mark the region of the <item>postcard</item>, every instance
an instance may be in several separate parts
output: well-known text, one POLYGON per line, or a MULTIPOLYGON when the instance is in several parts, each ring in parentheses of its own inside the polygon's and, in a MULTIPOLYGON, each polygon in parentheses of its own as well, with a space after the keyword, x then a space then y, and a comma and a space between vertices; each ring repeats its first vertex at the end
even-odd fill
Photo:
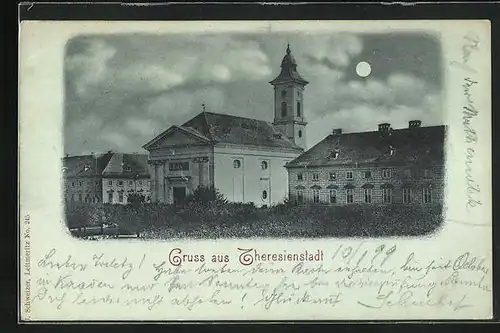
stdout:
POLYGON ((490 22, 486 20, 394 21, 21 21, 19 47, 19 300, 21 321, 194 321, 395 320, 492 319, 491 65, 490 22))

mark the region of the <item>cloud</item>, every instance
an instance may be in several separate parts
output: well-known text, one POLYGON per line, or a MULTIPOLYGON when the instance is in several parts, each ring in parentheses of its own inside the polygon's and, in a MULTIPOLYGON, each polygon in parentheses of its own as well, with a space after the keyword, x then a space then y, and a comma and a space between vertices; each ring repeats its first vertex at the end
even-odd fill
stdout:
POLYGON ((100 39, 90 39, 85 42, 85 51, 82 53, 69 56, 66 60, 66 70, 74 74, 75 79, 73 83, 75 87, 76 91, 79 95, 85 95, 90 87, 97 85, 105 79, 108 73, 108 62, 115 55, 117 50, 109 45, 104 41, 100 39))

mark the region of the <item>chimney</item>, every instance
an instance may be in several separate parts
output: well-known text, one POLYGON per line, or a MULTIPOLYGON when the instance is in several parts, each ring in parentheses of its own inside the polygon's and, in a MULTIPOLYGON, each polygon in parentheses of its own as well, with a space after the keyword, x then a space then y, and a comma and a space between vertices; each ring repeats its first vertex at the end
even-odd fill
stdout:
POLYGON ((419 120, 410 120, 409 123, 409 127, 410 129, 415 128, 417 128, 421 126, 421 121, 419 120))
POLYGON ((379 132, 383 133, 388 132, 389 132, 390 126, 390 124, 388 123, 380 123, 379 125, 378 123, 378 128, 379 132))
POLYGON ((332 134, 335 136, 340 136, 342 133, 342 128, 335 128, 332 130, 332 134))

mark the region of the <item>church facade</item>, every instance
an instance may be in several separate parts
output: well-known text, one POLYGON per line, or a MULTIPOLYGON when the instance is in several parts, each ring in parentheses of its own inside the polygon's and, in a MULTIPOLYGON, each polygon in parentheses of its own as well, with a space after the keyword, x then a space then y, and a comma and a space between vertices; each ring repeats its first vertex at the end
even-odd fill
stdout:
POLYGON ((281 64, 281 73, 269 83, 274 87, 274 123, 261 120, 246 118, 225 114, 203 111, 180 126, 172 126, 143 146, 149 153, 149 164, 151 179, 151 198, 152 202, 175 203, 180 202, 198 187, 213 187, 220 191, 230 202, 252 202, 258 206, 271 205, 282 201, 288 197, 288 175, 285 165, 303 153, 306 144, 305 139, 306 123, 303 110, 303 93, 308 82, 299 75, 296 62, 288 46, 281 64))

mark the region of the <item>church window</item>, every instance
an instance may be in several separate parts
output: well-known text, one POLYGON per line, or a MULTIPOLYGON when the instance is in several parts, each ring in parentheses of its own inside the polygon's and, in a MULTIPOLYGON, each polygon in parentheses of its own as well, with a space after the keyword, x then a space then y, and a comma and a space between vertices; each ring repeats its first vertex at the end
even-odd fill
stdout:
POLYGON ((119 192, 119 196, 118 200, 119 202, 123 202, 124 196, 123 197, 123 192, 119 192))
POLYGON ((267 199, 267 195, 268 195, 266 190, 263 190, 262 195, 262 199, 267 199))
POLYGON ((351 171, 347 171, 346 174, 346 179, 352 180, 353 178, 353 172, 351 171))
POLYGON ((298 134, 299 138, 303 137, 302 136, 302 131, 300 130, 299 129, 298 134))
POLYGON ((262 170, 266 170, 268 167, 268 162, 266 161, 262 161, 261 165, 262 169, 262 170))
POLYGON ((109 184, 111 186, 113 183, 112 179, 111 181, 110 179, 108 182, 108 186, 109 184))
POLYGON ((281 105, 281 115, 282 117, 286 117, 287 113, 287 104, 286 102, 282 102, 281 105))
POLYGON ((123 186, 123 181, 121 180, 119 180, 118 183, 119 186, 123 186))
POLYGON ((233 167, 236 168, 240 168, 241 166, 241 161, 236 159, 236 160, 233 161, 233 167))
POLYGON ((108 192, 108 202, 111 203, 113 202, 113 194, 112 192, 108 192))
POLYGON ((317 173, 313 173, 312 176, 313 181, 318 181, 319 179, 319 174, 317 173))
POLYGON ((297 102, 297 117, 301 117, 301 103, 299 102, 297 102))
POLYGON ((298 173, 297 175, 297 179, 298 181, 302 181, 303 179, 303 174, 302 173, 298 173))

